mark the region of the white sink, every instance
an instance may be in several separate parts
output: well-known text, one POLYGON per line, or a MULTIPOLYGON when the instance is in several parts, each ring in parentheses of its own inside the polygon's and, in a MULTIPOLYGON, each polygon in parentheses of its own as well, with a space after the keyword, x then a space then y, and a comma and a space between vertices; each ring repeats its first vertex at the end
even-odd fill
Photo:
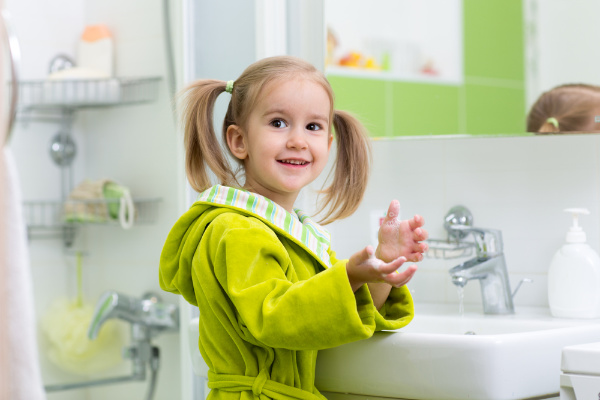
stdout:
MULTIPOLYGON (((319 352, 316 385, 321 391, 334 393, 331 398, 345 398, 335 393, 344 393, 402 399, 483 399, 487 400, 539 398, 559 396, 561 349, 568 345, 600 341, 600 320, 573 320, 552 318, 547 308, 517 308, 514 316, 497 316, 483 315, 479 308, 460 317, 457 305, 416 305, 415 319, 406 327, 398 331, 377 332, 372 338, 319 352)), ((358 396, 346 396, 350 398, 362 398, 358 396)))

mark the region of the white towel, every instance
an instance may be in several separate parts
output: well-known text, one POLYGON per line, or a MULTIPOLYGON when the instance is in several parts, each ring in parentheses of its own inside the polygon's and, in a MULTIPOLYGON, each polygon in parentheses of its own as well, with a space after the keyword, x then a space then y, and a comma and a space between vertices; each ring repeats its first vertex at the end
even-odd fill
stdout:
POLYGON ((0 349, 0 400, 40 400, 45 398, 39 363, 36 335, 32 284, 24 220, 21 203, 20 189, 14 161, 10 151, 5 144, 0 151, 0 349))

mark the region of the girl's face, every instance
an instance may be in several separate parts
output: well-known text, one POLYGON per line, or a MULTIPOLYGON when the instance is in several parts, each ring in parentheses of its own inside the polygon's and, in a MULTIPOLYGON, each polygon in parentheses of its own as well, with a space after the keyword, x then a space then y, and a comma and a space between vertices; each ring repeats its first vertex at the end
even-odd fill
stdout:
POLYGON ((301 78, 290 80, 276 80, 266 85, 259 96, 256 106, 250 113, 246 128, 234 125, 230 126, 227 131, 227 141, 232 153, 244 163, 246 179, 245 187, 274 201, 290 211, 301 189, 316 179, 326 166, 333 137, 329 129, 330 100, 325 88, 310 80, 301 78))

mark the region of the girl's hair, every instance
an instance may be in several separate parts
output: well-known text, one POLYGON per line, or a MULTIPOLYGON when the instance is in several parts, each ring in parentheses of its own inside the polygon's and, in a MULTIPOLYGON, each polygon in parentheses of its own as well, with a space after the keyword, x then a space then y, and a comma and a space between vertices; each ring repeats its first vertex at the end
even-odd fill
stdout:
POLYGON ((587 126, 589 126, 591 118, 594 118, 594 112, 600 108, 600 87, 586 84, 565 84, 554 88, 542 94, 532 107, 527 118, 527 132, 543 133, 585 131, 587 126))
POLYGON ((330 101, 330 112, 329 119, 333 125, 337 142, 337 154, 331 184, 319 192, 324 195, 318 213, 325 212, 321 222, 325 224, 350 216, 358 207, 362 199, 366 188, 371 162, 371 150, 366 130, 360 122, 347 112, 334 110, 334 96, 332 88, 324 75, 308 62, 289 56, 277 56, 263 59, 249 66, 234 83, 229 104, 222 126, 223 147, 219 142, 213 129, 213 113, 215 101, 220 94, 226 90, 227 82, 216 80, 198 80, 183 90, 184 104, 182 115, 184 127, 184 139, 186 151, 186 171, 189 182, 196 191, 201 192, 212 186, 206 166, 215 174, 217 181, 224 185, 236 187, 241 187, 238 177, 243 173, 242 162, 232 155, 227 145, 226 136, 227 128, 231 125, 246 126, 248 118, 264 87, 275 80, 287 80, 301 77, 320 84, 328 94, 330 101), (233 170, 224 151, 222 147, 240 164, 233 170))

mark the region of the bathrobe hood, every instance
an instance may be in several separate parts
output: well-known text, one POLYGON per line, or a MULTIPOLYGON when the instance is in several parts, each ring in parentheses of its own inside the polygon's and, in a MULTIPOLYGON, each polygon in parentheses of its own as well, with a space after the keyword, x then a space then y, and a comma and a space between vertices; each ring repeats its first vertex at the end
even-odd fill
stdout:
POLYGON ((165 242, 161 256, 159 274, 159 282, 162 289, 169 292, 182 295, 191 305, 198 306, 197 299, 192 278, 192 272, 194 265, 194 257, 200 248, 200 244, 207 228, 213 220, 221 214, 234 211, 228 208, 208 204, 196 203, 184 214, 180 218, 172 228, 165 242))

